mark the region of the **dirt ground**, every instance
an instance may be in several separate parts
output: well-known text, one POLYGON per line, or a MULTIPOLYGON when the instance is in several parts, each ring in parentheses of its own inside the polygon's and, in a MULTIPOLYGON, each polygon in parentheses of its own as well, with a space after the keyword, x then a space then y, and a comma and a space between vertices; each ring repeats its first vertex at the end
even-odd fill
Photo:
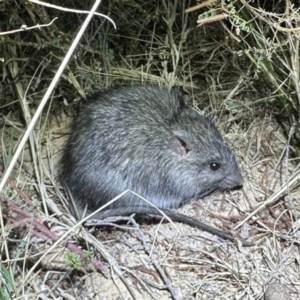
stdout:
MULTIPOLYGON (((69 119, 63 116, 61 122, 54 121, 45 132, 46 143, 42 143, 44 182, 48 197, 47 202, 57 214, 43 215, 34 213, 37 220, 41 220, 59 237, 70 231, 67 235, 69 241, 89 251, 107 267, 108 273, 99 272, 92 263, 85 260, 78 265, 76 260, 66 253, 65 247, 54 245, 36 237, 30 230, 20 236, 29 243, 27 247, 27 263, 32 266, 32 275, 20 279, 26 289, 39 295, 36 299, 60 297, 70 299, 197 299, 263 299, 264 293, 271 283, 271 290, 278 285, 281 291, 290 297, 281 299, 299 299, 299 274, 298 270, 299 254, 299 229, 300 195, 298 190, 289 189, 288 194, 278 200, 275 195, 287 192, 287 184, 296 173, 297 169, 291 160, 287 160, 284 152, 286 141, 280 130, 267 115, 264 120, 255 120, 246 133, 234 124, 225 137, 236 151, 245 180, 244 189, 225 194, 215 194, 183 206, 179 211, 220 229, 233 233, 237 238, 237 243, 232 243, 184 224, 146 220, 136 223, 133 218, 116 225, 110 219, 100 228, 73 227, 77 222, 69 215, 60 215, 65 211, 63 200, 56 197, 63 189, 57 180, 58 160, 68 129, 69 119), (256 243, 251 247, 244 247, 238 242, 239 238, 256 243), (36 270, 37 259, 41 259, 36 270)), ((27 162, 25 152, 23 169, 29 172, 33 164, 27 162)), ((19 173, 19 182, 26 181, 19 173)), ((21 275, 28 273, 19 269, 21 275)))

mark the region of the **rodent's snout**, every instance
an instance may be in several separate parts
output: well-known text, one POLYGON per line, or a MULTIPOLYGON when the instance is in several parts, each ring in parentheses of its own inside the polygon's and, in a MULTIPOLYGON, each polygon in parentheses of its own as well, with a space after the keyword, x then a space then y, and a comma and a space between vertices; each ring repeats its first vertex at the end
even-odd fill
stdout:
POLYGON ((239 169, 236 169, 235 171, 228 175, 224 181, 227 187, 227 190, 231 190, 229 191, 241 189, 243 186, 245 181, 244 178, 241 173, 239 169))
POLYGON ((240 174, 238 174, 238 177, 237 175, 233 183, 232 184, 232 189, 230 190, 235 190, 242 189, 243 186, 245 181, 243 176, 240 174))

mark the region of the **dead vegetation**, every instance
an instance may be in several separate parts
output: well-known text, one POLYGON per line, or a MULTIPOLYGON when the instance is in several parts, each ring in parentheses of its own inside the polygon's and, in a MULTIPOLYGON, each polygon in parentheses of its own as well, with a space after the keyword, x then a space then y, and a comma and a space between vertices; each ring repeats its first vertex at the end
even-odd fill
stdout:
POLYGON ((17 3, 12 1, 0 2, 0 55, 2 74, 0 101, 1 144, 0 149, 0 178, 12 166, 12 171, 0 194, 1 250, 0 299, 246 299, 264 299, 276 299, 268 295, 283 293, 282 299, 299 299, 300 291, 299 264, 300 223, 299 162, 299 124, 300 106, 299 63, 300 11, 295 1, 204 1, 195 9, 185 10, 197 4, 190 1, 102 1, 97 11, 113 19, 116 29, 108 19, 94 15, 49 98, 15 164, 10 164, 25 131, 30 124, 39 105, 76 35, 86 19, 86 14, 79 12, 90 9, 84 1, 51 2, 58 7, 22 0, 17 3), (182 224, 138 222, 132 217, 122 219, 121 224, 109 219, 102 228, 87 228, 75 221, 68 211, 66 196, 58 177, 58 160, 69 122, 86 95, 109 86, 125 82, 144 82, 148 81, 182 86, 196 108, 214 116, 230 143, 237 151, 246 181, 243 190, 225 195, 213 195, 184 206, 180 211, 221 229, 237 234, 241 238, 255 242, 255 247, 245 248, 182 224))

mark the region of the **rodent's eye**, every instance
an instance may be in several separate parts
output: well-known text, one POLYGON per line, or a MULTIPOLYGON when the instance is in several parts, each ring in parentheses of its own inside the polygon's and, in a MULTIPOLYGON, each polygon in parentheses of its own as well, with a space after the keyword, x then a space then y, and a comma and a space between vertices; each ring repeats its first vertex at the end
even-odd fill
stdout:
POLYGON ((215 171, 219 169, 221 166, 219 163, 210 163, 210 166, 211 170, 215 171))

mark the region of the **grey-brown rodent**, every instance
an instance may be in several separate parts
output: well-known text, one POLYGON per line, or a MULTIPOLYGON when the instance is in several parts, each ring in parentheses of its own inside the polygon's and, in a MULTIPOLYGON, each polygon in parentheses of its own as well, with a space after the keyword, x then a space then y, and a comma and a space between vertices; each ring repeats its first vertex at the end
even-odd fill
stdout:
MULTIPOLYGON (((179 92, 175 89, 169 90, 163 86, 147 85, 122 86, 94 94, 83 107, 73 123, 71 133, 65 145, 62 160, 62 168, 61 177, 70 191, 79 211, 83 211, 86 206, 91 213, 127 189, 131 190, 145 198, 168 214, 176 221, 176 213, 168 211, 177 208, 189 200, 202 197, 216 191, 220 192, 232 189, 243 185, 243 178, 236 162, 234 153, 224 142, 217 128, 209 118, 200 114, 187 105, 179 92)), ((100 212, 95 217, 101 219, 106 216, 135 213, 159 213, 145 202, 132 193, 128 193, 112 204, 107 211, 100 212)), ((208 226, 216 234, 220 236, 220 231, 208 226)), ((196 226, 209 232, 201 222, 202 226, 196 226)), ((193 219, 182 215, 185 218, 193 219)))

